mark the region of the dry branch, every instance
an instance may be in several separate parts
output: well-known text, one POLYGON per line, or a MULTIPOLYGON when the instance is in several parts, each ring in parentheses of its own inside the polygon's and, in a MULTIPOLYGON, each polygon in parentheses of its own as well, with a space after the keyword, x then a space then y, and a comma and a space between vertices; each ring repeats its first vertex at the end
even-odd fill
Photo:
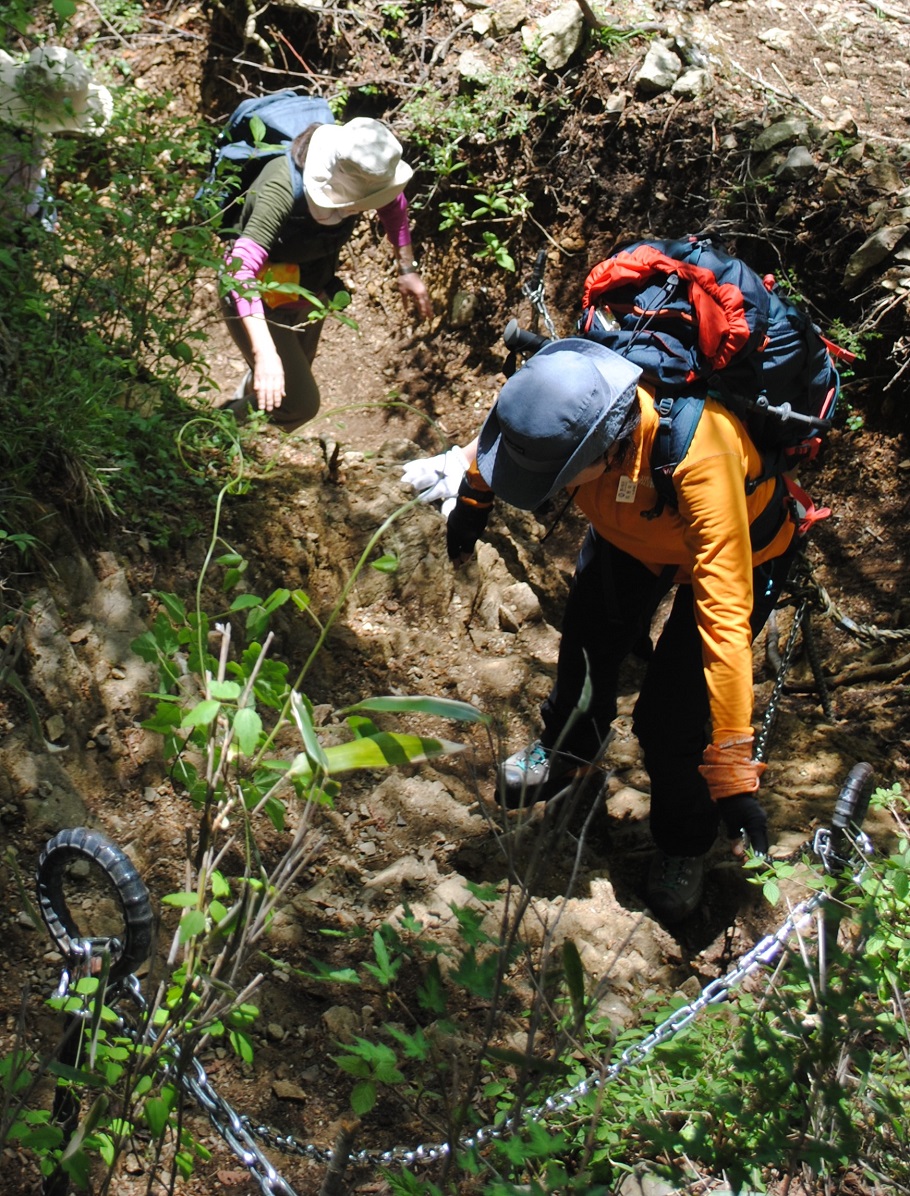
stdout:
MULTIPOLYGON (((859 665, 845 669, 840 673, 824 679, 829 687, 835 687, 859 684, 870 681, 889 681, 910 671, 910 653, 895 660, 879 664, 859 665)), ((815 685, 811 683, 788 683, 785 687, 786 691, 793 693, 806 693, 815 691, 815 685)))

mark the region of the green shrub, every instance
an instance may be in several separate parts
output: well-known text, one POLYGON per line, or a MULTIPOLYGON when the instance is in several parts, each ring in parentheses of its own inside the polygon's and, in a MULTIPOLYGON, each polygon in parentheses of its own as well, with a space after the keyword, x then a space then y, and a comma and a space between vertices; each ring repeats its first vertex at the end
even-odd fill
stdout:
POLYGON ((156 544, 173 535, 199 529, 191 510, 200 484, 215 492, 203 474, 186 471, 177 451, 177 433, 185 421, 190 397, 211 390, 206 353, 208 312, 200 312, 197 291, 199 272, 216 267, 217 247, 192 202, 192 191, 207 159, 207 132, 175 125, 167 117, 168 96, 156 100, 137 92, 122 92, 112 126, 96 140, 55 138, 46 187, 58 222, 53 232, 34 220, 14 229, 0 255, 0 286, 11 298, 2 315, 6 359, 0 377, 2 396, 0 463, 8 491, 59 505, 87 526, 97 526, 115 516, 128 518, 137 534, 156 544))

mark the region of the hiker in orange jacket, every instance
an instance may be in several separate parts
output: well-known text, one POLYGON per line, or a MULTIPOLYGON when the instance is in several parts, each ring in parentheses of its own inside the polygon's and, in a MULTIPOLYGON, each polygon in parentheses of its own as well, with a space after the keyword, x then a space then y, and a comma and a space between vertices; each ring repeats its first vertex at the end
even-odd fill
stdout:
POLYGON ((548 343, 506 382, 467 456, 470 462, 447 522, 447 552, 456 565, 469 557, 482 534, 495 496, 524 510, 534 510, 565 486, 590 522, 566 606, 555 685, 542 707, 541 737, 499 765, 500 795, 511 805, 547 798, 604 753, 615 714, 619 666, 646 634, 659 601, 677 584, 671 612, 654 647, 634 713, 634 726, 651 780, 650 827, 657 849, 649 874, 648 895, 652 910, 669 923, 694 911, 702 894, 705 857, 722 822, 741 856, 743 832, 756 852, 768 851, 767 819, 756 795, 764 765, 753 759, 752 641, 770 613, 796 547, 796 525, 774 477, 752 488, 746 481, 761 475, 761 457, 742 425, 723 405, 708 399, 688 452, 673 476, 678 505, 659 508, 649 466, 659 422, 652 389, 642 384, 640 368, 596 342, 574 337, 548 343), (591 681, 590 704, 580 708, 586 677, 591 681))

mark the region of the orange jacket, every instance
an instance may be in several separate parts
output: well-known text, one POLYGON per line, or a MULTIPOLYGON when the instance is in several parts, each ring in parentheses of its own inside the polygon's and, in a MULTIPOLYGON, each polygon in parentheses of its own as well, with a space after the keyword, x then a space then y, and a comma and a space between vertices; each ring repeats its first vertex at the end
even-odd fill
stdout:
POLYGON ((715 744, 752 734, 753 693, 750 618, 753 603, 752 567, 782 554, 792 539, 796 526, 788 518, 770 544, 758 553, 751 552, 749 526, 771 499, 775 484, 772 478, 747 497, 744 479, 760 475, 762 459, 741 424, 723 405, 708 399, 688 452, 673 476, 679 510, 667 506, 657 519, 645 519, 642 513, 653 508, 657 497, 650 474, 650 456, 659 421, 650 390, 639 387, 642 421, 634 436, 634 447, 624 460, 611 466, 601 477, 580 487, 575 500, 602 537, 658 572, 663 566, 678 565, 677 581, 692 583, 709 697, 715 744))

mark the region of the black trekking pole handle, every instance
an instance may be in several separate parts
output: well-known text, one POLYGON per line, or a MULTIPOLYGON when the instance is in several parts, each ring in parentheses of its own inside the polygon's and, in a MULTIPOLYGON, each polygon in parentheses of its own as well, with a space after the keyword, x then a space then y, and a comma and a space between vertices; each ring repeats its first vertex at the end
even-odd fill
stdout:
POLYGON ((859 832, 868 809, 871 793, 872 766, 867 763, 859 763, 853 767, 843 785, 838 797, 832 819, 832 828, 841 834, 849 829, 854 835, 859 832))
POLYGON ((513 318, 507 323, 503 336, 503 340, 508 349, 527 355, 531 355, 550 342, 550 338, 523 328, 519 324, 517 320, 513 318))
POLYGON ((116 893, 124 923, 123 941, 118 938, 105 941, 111 953, 110 981, 117 980, 132 973, 151 953, 153 915, 149 892, 134 866, 120 848, 99 832, 84 828, 69 828, 58 833, 46 845, 39 858, 36 873, 37 898, 41 914, 54 943, 67 960, 71 961, 80 956, 74 942, 83 937, 66 901, 64 890, 65 866, 76 860, 85 860, 101 868, 116 893))

